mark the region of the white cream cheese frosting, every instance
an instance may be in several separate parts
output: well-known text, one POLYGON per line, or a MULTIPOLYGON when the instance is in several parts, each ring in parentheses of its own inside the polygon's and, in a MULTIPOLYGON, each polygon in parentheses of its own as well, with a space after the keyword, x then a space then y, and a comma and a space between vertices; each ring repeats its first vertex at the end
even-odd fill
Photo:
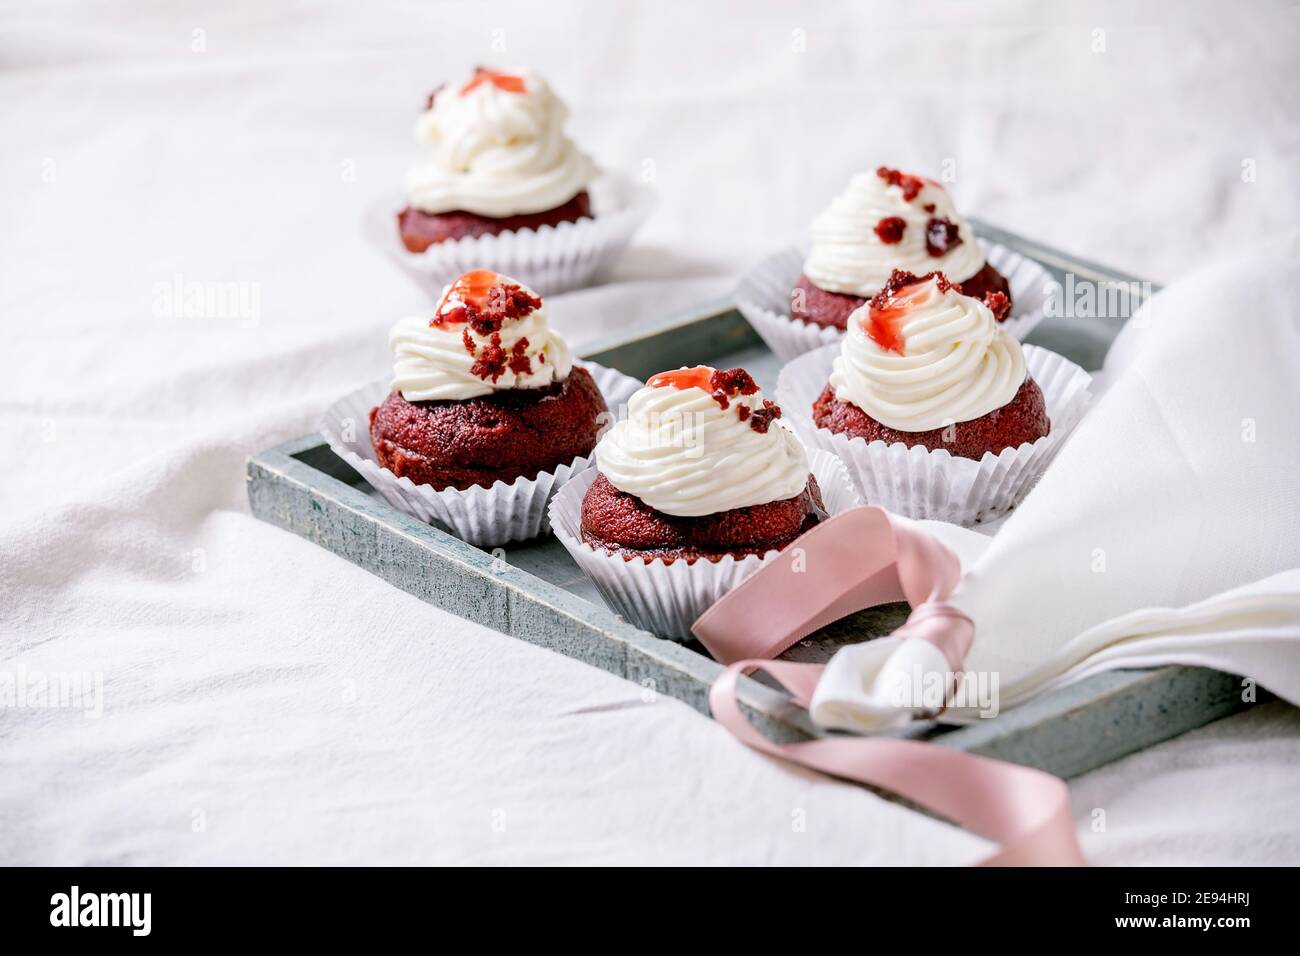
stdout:
POLYGON ((959 217, 945 188, 935 181, 882 169, 853 176, 844 192, 816 217, 811 228, 812 247, 804 265, 804 273, 815 286, 830 291, 870 298, 884 286, 894 268, 921 274, 939 270, 955 283, 968 279, 985 266, 984 256, 969 225, 959 217), (927 232, 931 222, 942 220, 954 225, 959 243, 945 242, 946 252, 936 256, 927 247, 927 232), (888 243, 876 230, 884 220, 901 220, 901 234, 896 221, 881 228, 887 236, 892 225, 898 241, 888 243))
POLYGON ((408 401, 463 400, 503 390, 543 387, 568 378, 574 361, 567 345, 549 326, 545 305, 535 293, 512 279, 484 269, 465 273, 446 288, 432 320, 419 316, 400 319, 390 330, 389 345, 395 356, 392 390, 400 392, 408 401))
POLYGON ((407 195, 410 206, 430 214, 460 210, 495 218, 545 211, 567 203, 598 175, 597 166, 563 133, 567 110, 541 77, 529 70, 506 74, 480 69, 468 82, 445 86, 436 92, 428 109, 416 120, 416 139, 431 149, 431 158, 407 171, 407 195))
POLYGON ((959 293, 939 277, 930 277, 885 296, 876 308, 870 302, 853 312, 829 381, 837 399, 851 403, 881 423, 898 431, 921 432, 977 418, 1011 402, 1027 375, 1024 355, 1019 343, 997 325, 992 311, 982 302, 959 293))
POLYGON ((793 432, 772 420, 779 411, 745 375, 752 393, 714 387, 713 368, 699 367, 654 377, 629 400, 627 417, 612 427, 597 444, 595 454, 598 469, 615 488, 632 495, 658 511, 675 516, 701 516, 788 499, 803 492, 809 480, 807 455, 793 432))

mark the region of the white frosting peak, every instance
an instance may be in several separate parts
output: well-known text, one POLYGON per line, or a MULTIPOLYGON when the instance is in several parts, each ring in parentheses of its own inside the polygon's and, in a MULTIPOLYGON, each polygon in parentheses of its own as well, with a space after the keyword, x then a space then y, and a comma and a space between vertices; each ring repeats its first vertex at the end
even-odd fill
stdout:
POLYGON ((715 370, 703 367, 682 371, 701 380, 701 384, 672 383, 647 386, 631 396, 627 416, 604 435, 594 450, 598 469, 616 489, 635 496, 657 511, 676 516, 702 516, 796 497, 808 486, 809 468, 805 452, 793 432, 774 421, 760 391, 727 394, 725 408, 706 379, 715 370))
POLYGON ((879 310, 865 304, 849 316, 847 332, 829 380, 836 397, 856 406, 881 423, 898 431, 921 432, 976 418, 1009 404, 1028 374, 1020 344, 997 325, 993 313, 984 303, 949 288, 941 290, 939 280, 932 278, 899 290, 879 310))
POLYGON ((566 137, 563 127, 568 111, 540 76, 527 70, 509 74, 480 70, 466 83, 450 84, 437 91, 429 108, 417 118, 416 140, 432 148, 430 160, 408 170, 407 187, 409 205, 431 214, 460 210, 496 218, 544 211, 567 203, 594 179, 598 171, 594 163, 566 137))
POLYGON ((569 377, 573 360, 567 344, 549 328, 545 304, 521 283, 486 270, 476 270, 460 277, 445 289, 433 320, 418 316, 403 318, 392 327, 388 344, 395 354, 393 388, 410 401, 463 400, 503 390, 544 387, 569 377), (501 320, 499 330, 473 320, 473 311, 500 304, 501 297, 512 295, 537 301, 536 307, 524 305, 510 309, 514 316, 501 320))
POLYGON ((921 274, 939 270, 955 283, 970 278, 986 264, 970 226, 959 217, 946 190, 936 181, 903 175, 903 185, 893 183, 876 171, 854 175, 845 191, 817 216, 812 225, 812 248, 804 266, 804 274, 820 289, 869 298, 882 288, 895 268, 921 274), (931 255, 926 242, 927 225, 931 219, 945 219, 956 225, 960 243, 951 246, 940 256, 931 255), (876 231, 882 219, 902 219, 903 227, 897 242, 886 242, 876 231), (908 181, 916 192, 911 199, 906 198, 908 181))

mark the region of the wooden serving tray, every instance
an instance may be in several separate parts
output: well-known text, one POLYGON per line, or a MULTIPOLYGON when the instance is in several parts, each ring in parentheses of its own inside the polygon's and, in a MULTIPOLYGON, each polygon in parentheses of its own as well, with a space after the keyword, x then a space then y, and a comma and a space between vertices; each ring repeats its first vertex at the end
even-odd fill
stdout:
MULTIPOLYGON (((708 715, 708 689, 722 668, 697 644, 676 644, 633 626, 608 608, 559 543, 549 538, 487 552, 393 509, 315 433, 254 455, 247 462, 247 489, 254 515, 313 541, 417 597, 467 619, 622 676, 658 694, 672 695, 708 715)), ((1068 778, 1244 708, 1239 677, 1199 668, 1165 668, 1108 672, 1080 682, 973 725, 956 728, 918 722, 902 734, 1035 767, 1068 778)), ((720 300, 646 330, 593 348, 583 356, 642 379, 662 369, 697 364, 746 367, 766 390, 773 391, 780 364, 730 302, 720 300)), ((1137 302, 1126 301, 1119 316, 1103 318, 1047 318, 1028 338, 1091 369, 1099 367, 1112 339, 1137 302)), ((846 617, 796 645, 784 656, 799 660, 824 661, 841 645, 888 634, 906 619, 906 605, 890 605, 846 617)), ((789 741, 824 735, 782 691, 756 679, 741 678, 739 697, 757 726, 775 740, 789 741)), ((1055 278, 1142 285, 1137 279, 977 222, 976 233, 1039 261, 1055 278)))

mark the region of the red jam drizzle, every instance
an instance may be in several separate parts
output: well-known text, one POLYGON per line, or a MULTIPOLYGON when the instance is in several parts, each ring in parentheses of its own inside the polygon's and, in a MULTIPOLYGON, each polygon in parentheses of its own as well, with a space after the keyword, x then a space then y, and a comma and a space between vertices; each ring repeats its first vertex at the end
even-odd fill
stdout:
MULTIPOLYGON (((541 300, 511 280, 491 270, 473 270, 458 277, 450 286, 440 302, 430 326, 449 330, 455 326, 465 326, 461 333, 463 346, 474 361, 470 371, 477 377, 495 383, 508 368, 518 376, 532 374, 532 361, 527 354, 528 338, 521 337, 513 343, 508 352, 502 347, 500 331, 507 321, 523 318, 541 306, 541 300), (471 330, 489 341, 480 345, 471 334, 471 330)), ((544 355, 538 354, 538 363, 544 362, 544 355)))
POLYGON ((684 368, 676 370, 658 373, 648 380, 647 385, 652 388, 670 387, 682 390, 690 388, 699 388, 706 391, 712 391, 711 379, 716 370, 707 366, 698 366, 690 368, 684 368))
MULTIPOLYGON (((722 409, 730 408, 732 398, 756 394, 760 389, 748 372, 741 368, 718 370, 708 366, 698 366, 655 374, 646 383, 651 388, 670 387, 681 390, 692 388, 699 388, 707 392, 722 409)), ((742 402, 736 405, 739 420, 747 423, 755 432, 766 433, 773 419, 781 417, 781 408, 771 400, 764 400, 760 409, 754 409, 742 402)))
POLYGON ((868 316, 860 322, 863 330, 883 351, 905 355, 905 341, 902 331, 902 325, 922 291, 923 284, 933 279, 940 293, 956 287, 940 272, 932 272, 922 276, 918 276, 904 270, 895 269, 886 284, 869 303, 868 316))
POLYGON ((502 91, 518 94, 526 92, 525 80, 521 76, 507 74, 479 67, 470 81, 461 88, 460 95, 464 96, 485 83, 489 83, 502 91))
POLYGON ((901 330, 902 322, 910 308, 910 302, 903 300, 896 300, 883 307, 871 306, 864 327, 868 335, 883 351, 894 352, 900 355, 904 354, 905 343, 901 330))
POLYGON ((471 306, 480 311, 488 310, 490 293, 495 286, 503 284, 503 277, 491 270, 480 269, 467 272, 458 277, 446 290, 435 312, 435 318, 431 324, 441 325, 462 323, 466 321, 467 307, 471 306))
POLYGON ((906 221, 900 217, 893 216, 880 219, 874 227, 874 231, 883 244, 896 244, 902 240, 906 227, 906 221))
POLYGON ((438 306, 429 325, 444 328, 465 324, 484 337, 500 330, 507 320, 523 318, 541 306, 541 300, 510 279, 490 270, 473 270, 462 275, 449 286, 438 306))

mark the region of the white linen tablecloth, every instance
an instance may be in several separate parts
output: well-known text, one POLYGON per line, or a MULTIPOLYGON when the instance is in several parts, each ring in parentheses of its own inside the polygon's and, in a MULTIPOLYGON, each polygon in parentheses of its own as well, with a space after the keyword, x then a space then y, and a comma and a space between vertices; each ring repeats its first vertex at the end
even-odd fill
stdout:
MULTIPOLYGON (((420 292, 360 236, 361 214, 417 154, 409 130, 427 90, 477 63, 534 65, 571 105, 573 136, 607 167, 654 179, 660 206, 609 284, 552 300, 555 322, 577 345, 724 292, 747 262, 795 237, 852 171, 882 163, 934 173, 955 160, 957 204, 967 213, 1160 281, 1242 247, 1289 248, 1300 203, 1296 8, 1267 2, 1228 11, 1209 3, 1051 5, 713 3, 682 14, 663 4, 178 5, 138 2, 11 4, 0 13, 5 230, 0 231, 0 492, 0 656, 3 669, 102 672, 103 716, 29 707, 0 710, 0 863, 966 863, 983 855, 981 840, 859 790, 770 762, 677 702, 453 617, 248 514, 242 479, 245 455, 311 430, 328 401, 389 367, 384 332, 398 316, 425 308, 420 292), (235 307, 178 308, 168 288, 237 288, 235 307)), ((1096 863, 1300 862, 1300 826, 1292 813, 1300 776, 1300 716, 1274 703, 1094 772, 1072 786, 1086 851, 1096 863), (1104 808, 1105 831, 1087 825, 1104 808)))

